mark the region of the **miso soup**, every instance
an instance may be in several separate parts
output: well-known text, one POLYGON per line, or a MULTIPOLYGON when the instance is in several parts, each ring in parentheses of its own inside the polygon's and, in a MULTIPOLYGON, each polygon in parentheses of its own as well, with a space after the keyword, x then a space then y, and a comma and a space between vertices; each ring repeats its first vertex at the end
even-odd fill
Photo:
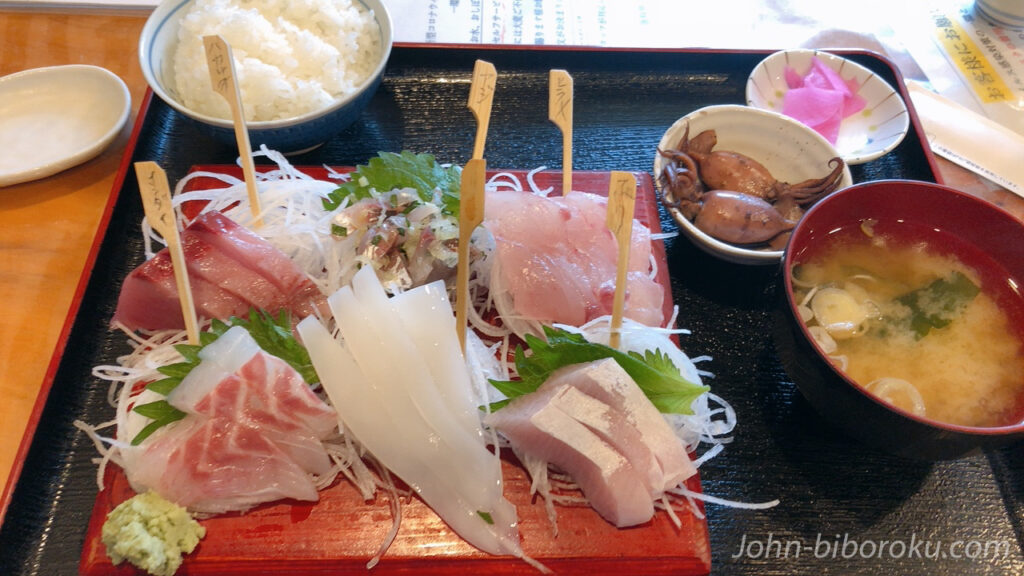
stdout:
POLYGON ((906 244, 886 234, 884 226, 872 221, 857 230, 845 230, 830 235, 829 245, 813 254, 792 269, 795 298, 802 318, 817 342, 838 368, 874 395, 905 410, 940 422, 977 427, 1003 426, 1021 421, 1024 392, 1024 339, 1019 325, 1021 297, 999 269, 974 269, 965 265, 959 256, 965 250, 954 237, 934 233, 926 243, 906 244))

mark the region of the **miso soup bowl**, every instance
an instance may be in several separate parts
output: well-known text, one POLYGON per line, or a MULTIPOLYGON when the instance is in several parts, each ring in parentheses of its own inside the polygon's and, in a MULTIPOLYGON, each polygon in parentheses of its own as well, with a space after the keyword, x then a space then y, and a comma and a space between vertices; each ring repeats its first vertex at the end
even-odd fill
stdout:
POLYGON ((794 230, 781 263, 778 316, 773 335, 782 364, 804 397, 823 418, 852 437, 887 452, 914 459, 940 460, 961 457, 977 449, 1003 446, 1024 440, 1024 395, 1018 397, 1013 423, 998 427, 974 427, 949 424, 914 415, 876 398, 833 364, 812 337, 798 313, 791 273, 794 267, 810 259, 837 230, 871 219, 897 223, 887 229, 887 235, 910 241, 942 241, 942 249, 951 251, 969 266, 979 271, 984 290, 994 285, 1017 338, 1024 339, 1024 223, 994 205, 973 196, 942 185, 913 181, 890 180, 861 183, 832 194, 809 209, 794 230))

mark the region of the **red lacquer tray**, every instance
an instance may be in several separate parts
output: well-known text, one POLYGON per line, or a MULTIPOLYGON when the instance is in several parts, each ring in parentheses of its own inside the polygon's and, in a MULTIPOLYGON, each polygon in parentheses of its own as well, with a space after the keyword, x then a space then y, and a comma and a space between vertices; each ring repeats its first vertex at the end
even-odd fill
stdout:
MULTIPOLYGON (((187 557, 178 574, 480 574, 536 574, 540 572, 519 559, 486 555, 467 544, 416 497, 401 498, 402 523, 397 537, 377 566, 368 572, 365 564, 374 556, 393 523, 388 494, 379 493, 373 501, 364 502, 357 491, 343 479, 321 492, 321 500, 314 504, 287 501, 261 506, 243 515, 226 515, 203 520, 208 533, 195 552, 187 557)), ((709 573, 711 557, 707 523, 688 511, 679 511, 680 527, 675 526, 665 511, 658 511, 653 520, 636 528, 616 529, 587 507, 558 506, 558 533, 556 538, 540 498, 529 497, 530 478, 509 455, 503 462, 506 496, 518 509, 523 552, 561 575, 622 574, 661 574, 696 575, 709 573)), ((99 493, 90 520, 81 559, 82 575, 135 574, 136 570, 126 564, 112 566, 99 536, 107 512, 134 494, 121 470, 112 464, 107 471, 105 489, 99 493)), ((635 217, 656 233, 661 232, 654 189, 649 174, 635 173, 638 184, 635 217)), ((574 172, 573 189, 607 194, 609 172, 574 172)), ((660 283, 666 287, 666 319, 672 309, 664 244, 657 240, 652 246, 660 283)), ((539 188, 553 187, 558 194, 561 187, 561 172, 545 171, 533 175, 539 188)), ((189 183, 190 190, 224 185, 215 179, 196 178, 189 183)), ((241 175, 236 167, 202 166, 194 168, 241 175)), ((316 178, 326 178, 325 168, 300 168, 316 178)), ((701 490, 697 475, 686 483, 691 491, 701 490)), ((526 172, 512 171, 525 184, 526 172)))

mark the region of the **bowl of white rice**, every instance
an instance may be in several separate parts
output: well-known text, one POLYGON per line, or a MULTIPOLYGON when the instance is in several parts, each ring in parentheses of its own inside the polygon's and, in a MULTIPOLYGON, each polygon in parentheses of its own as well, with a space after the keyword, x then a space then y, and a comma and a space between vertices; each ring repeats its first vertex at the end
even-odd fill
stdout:
POLYGON ((234 126, 228 102, 212 88, 202 37, 219 34, 231 47, 242 105, 252 147, 264 146, 287 154, 310 150, 355 123, 379 86, 392 46, 392 24, 382 0, 162 0, 143 27, 139 43, 139 55, 142 71, 153 92, 178 112, 196 122, 209 135, 228 144, 235 144, 234 126))

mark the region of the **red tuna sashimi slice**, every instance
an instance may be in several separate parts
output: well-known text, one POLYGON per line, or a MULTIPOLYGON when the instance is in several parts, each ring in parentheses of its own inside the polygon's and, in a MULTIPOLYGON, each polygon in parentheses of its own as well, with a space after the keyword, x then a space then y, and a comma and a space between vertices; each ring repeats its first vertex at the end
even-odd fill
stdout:
MULTIPOLYGON (((297 316, 307 316, 324 303, 325 298, 313 282, 282 253, 260 237, 214 210, 201 215, 180 234, 190 277, 197 314, 201 317, 225 319, 233 315, 245 315, 252 306, 274 313, 285 308, 297 316)), ((132 329, 184 328, 169 252, 164 249, 130 273, 123 284, 112 323, 119 322, 132 329)))
POLYGON ((623 414, 636 429, 642 442, 650 449, 660 468, 661 480, 657 483, 655 497, 659 497, 663 491, 673 488, 696 473, 696 469, 693 465, 682 444, 665 419, 621 366, 612 358, 565 367, 553 373, 542 387, 568 385, 608 405, 614 410, 623 414))
MULTIPOLYGON (((516 191, 487 191, 484 225, 496 239, 495 285, 499 286, 498 298, 507 298, 511 305, 498 308, 504 319, 532 321, 543 324, 562 323, 578 326, 594 318, 610 313, 618 246, 605 224, 606 199, 591 194, 573 193, 567 198, 548 198, 516 191)), ((635 222, 625 309, 625 316, 648 325, 660 325, 663 319, 664 290, 646 274, 650 267, 650 235, 646 228, 635 222)))
POLYGON ((500 431, 519 450, 554 465, 572 476, 594 509, 609 522, 618 527, 632 526, 648 521, 654 514, 653 501, 645 485, 644 478, 623 455, 573 416, 572 401, 555 392, 547 402, 531 402, 528 396, 518 398, 507 406, 487 416, 486 422, 500 431))
POLYGON ((170 500, 199 513, 216 514, 232 511, 242 511, 262 503, 288 498, 315 502, 318 498, 317 489, 310 476, 259 430, 243 422, 226 418, 206 418, 189 416, 160 430, 140 446, 122 449, 126 475, 136 491, 154 490, 170 500))
POLYGON ((284 361, 263 351, 244 328, 233 327, 199 352, 201 363, 166 397, 170 404, 187 413, 213 418, 235 419, 257 429, 276 444, 307 472, 322 475, 330 469, 330 460, 320 441, 330 435, 337 426, 337 415, 334 409, 321 400, 304 381, 299 373, 284 361))

